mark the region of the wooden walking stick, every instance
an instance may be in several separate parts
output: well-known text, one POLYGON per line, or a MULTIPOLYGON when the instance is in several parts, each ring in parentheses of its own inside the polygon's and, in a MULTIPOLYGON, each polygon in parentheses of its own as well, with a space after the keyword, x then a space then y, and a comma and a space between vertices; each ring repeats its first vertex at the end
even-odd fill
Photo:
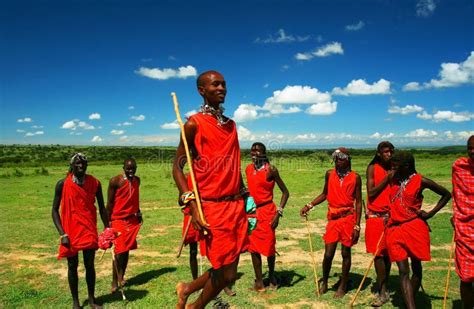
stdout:
POLYGON ((185 231, 183 235, 182 241, 177 254, 177 258, 179 258, 182 252, 182 250, 184 246, 186 237, 191 224, 191 219, 190 217, 186 226, 185 231))
MULTIPOLYGON (((122 283, 121 278, 119 278, 120 275, 118 269, 116 258, 114 251, 115 250, 111 250, 112 254, 113 262, 115 269, 115 270, 117 274, 117 283, 122 296, 123 301, 124 300, 127 300, 125 295, 124 290, 122 283)), ((123 275, 122 278, 123 280, 123 275)))
POLYGON ((380 244, 382 240, 385 233, 385 230, 384 230, 381 235, 377 243, 376 250, 376 251, 373 257, 370 262, 368 267, 356 292, 350 304, 350 307, 352 307, 355 301, 358 296, 368 274, 368 273, 370 270, 379 251, 380 244))
POLYGON ((451 244, 450 256, 448 262, 448 267, 446 279, 445 289, 443 303, 443 309, 447 308, 446 307, 446 304, 448 293, 450 277, 451 269, 451 262, 453 258, 453 256, 455 245, 455 231, 453 231, 452 243, 451 244))
POLYGON ((318 297, 320 297, 319 285, 319 281, 317 276, 316 261, 314 255, 312 244, 312 240, 309 222, 307 216, 305 216, 305 219, 308 232, 308 238, 310 249, 312 260, 313 267, 314 279, 316 284, 317 292, 318 297))
MULTIPOLYGON (((181 136, 185 150, 191 178, 194 192, 198 209, 199 214, 201 221, 205 224, 207 224, 202 209, 200 197, 197 186, 192 165, 192 161, 187 141, 184 129, 184 125, 179 111, 179 107, 176 95, 173 91, 171 94, 177 119, 181 132, 181 136)), ((203 230, 204 235, 207 235, 207 230, 203 230)), ((186 233, 183 237, 183 241, 186 236, 186 233)))

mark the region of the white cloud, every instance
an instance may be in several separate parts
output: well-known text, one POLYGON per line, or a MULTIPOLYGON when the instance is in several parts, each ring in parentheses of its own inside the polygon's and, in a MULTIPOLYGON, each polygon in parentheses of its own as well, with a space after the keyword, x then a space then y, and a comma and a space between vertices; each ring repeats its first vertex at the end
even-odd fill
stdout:
POLYGON ((91 142, 101 142, 104 140, 99 136, 94 136, 91 140, 91 142))
POLYGON ((421 83, 415 82, 410 82, 406 84, 405 84, 402 89, 404 91, 418 91, 423 89, 423 86, 419 84, 421 83))
POLYGON ((40 129, 44 127, 45 126, 39 125, 35 125, 31 126, 31 128, 36 129, 40 129))
POLYGON ((437 136, 438 134, 436 131, 420 129, 415 129, 417 130, 410 131, 409 133, 405 134, 405 137, 416 138, 428 138, 437 136))
POLYGON ((395 134, 391 132, 387 134, 382 134, 378 132, 375 132, 375 133, 369 136, 369 138, 374 139, 387 139, 392 138, 396 135, 395 134))
POLYGON ((364 79, 352 80, 346 87, 342 89, 338 87, 336 87, 332 90, 332 94, 337 95, 346 95, 344 96, 353 95, 361 95, 384 94, 390 94, 391 92, 390 86, 391 82, 382 78, 376 82, 371 85, 367 83, 364 79))
POLYGON ((331 100, 331 95, 327 92, 320 92, 317 88, 313 88, 309 86, 302 86, 296 85, 294 86, 287 86, 282 90, 278 90, 273 92, 273 96, 266 99, 265 103, 286 104, 310 104, 327 102, 331 100))
POLYGON ((467 140, 470 136, 474 135, 474 131, 459 131, 461 132, 457 132, 457 136, 462 139, 465 140, 467 140))
POLYGON ((462 122, 469 121, 474 118, 474 114, 470 114, 466 112, 462 113, 452 112, 454 111, 437 111, 433 116, 433 120, 436 122, 446 121, 455 122, 462 122))
POLYGON ((269 87, 269 83, 265 83, 263 86, 263 88, 268 88, 269 87))
POLYGON ((298 42, 302 42, 306 41, 311 37, 309 36, 296 36, 289 34, 286 33, 284 29, 279 29, 276 34, 275 36, 271 35, 264 39, 260 38, 255 38, 255 43, 261 43, 265 44, 274 43, 285 43, 298 42))
POLYGON ((119 123, 116 125, 120 127, 121 126, 132 126, 133 124, 133 123, 125 121, 126 122, 120 123, 119 123))
POLYGON ((128 110, 134 110, 135 108, 133 105, 131 106, 130 107, 129 105, 128 110))
POLYGON ((260 118, 258 111, 263 109, 262 108, 262 107, 256 105, 248 104, 240 104, 236 110, 234 111, 233 118, 236 122, 242 122, 255 120, 259 118, 260 118))
POLYGON ((331 55, 344 54, 344 51, 342 47, 342 44, 338 42, 332 42, 320 47, 314 51, 312 52, 297 53, 295 56, 295 59, 303 61, 307 61, 310 60, 315 57, 326 57, 331 55))
POLYGON ((431 120, 433 116, 425 111, 422 112, 416 115, 416 117, 424 120, 431 120))
POLYGON ((185 113, 185 117, 188 118, 193 115, 199 112, 196 110, 191 110, 185 113))
POLYGON ((416 15, 419 17, 430 17, 434 12, 436 8, 436 4, 434 0, 419 0, 416 4, 416 15))
POLYGON ((125 132, 125 130, 116 130, 114 129, 109 132, 113 135, 123 135, 125 132))
POLYGON ((330 115, 336 112, 337 108, 337 102, 331 102, 327 102, 317 103, 312 105, 305 111, 307 114, 314 115, 319 115, 321 116, 330 115))
POLYGON ((128 140, 128 136, 124 135, 122 136, 118 139, 122 142, 127 142, 128 140))
POLYGON ((240 125, 238 127, 238 136, 240 141, 253 141, 256 139, 255 135, 253 135, 251 131, 244 127, 240 125))
POLYGON ((158 68, 150 68, 142 67, 137 71, 135 73, 152 79, 165 80, 172 78, 176 78, 185 79, 189 77, 197 76, 197 70, 193 66, 189 65, 185 67, 180 67, 176 70, 177 69, 166 68, 162 69, 158 68))
POLYGON ((423 107, 421 107, 415 104, 416 105, 407 105, 403 107, 397 106, 398 105, 393 105, 389 106, 388 113, 395 114, 400 114, 404 115, 412 113, 422 112, 424 110, 423 107))
POLYGON ((347 31, 358 31, 362 29, 365 25, 366 24, 362 21, 357 22, 359 23, 347 25, 346 24, 345 29, 347 31))
POLYGON ((281 66, 280 71, 284 72, 288 70, 290 67, 289 65, 285 64, 281 66))
POLYGON ((169 123, 165 123, 159 126, 163 129, 179 129, 180 127, 177 121, 177 120, 174 121, 169 123))
POLYGON ((61 127, 63 129, 75 130, 79 128, 86 130, 94 130, 95 128, 95 127, 83 121, 77 120, 79 119, 73 119, 75 120, 71 120, 64 123, 61 127))
POLYGON ((89 119, 92 120, 97 120, 101 119, 101 115, 98 113, 94 113, 90 115, 89 114, 89 119))
POLYGON ((25 130, 19 129, 17 129, 16 132, 19 133, 25 133, 25 130))
POLYGON ((29 137, 39 135, 44 135, 44 131, 38 131, 34 132, 27 132, 25 135, 25 137, 29 137))
POLYGON ((145 120, 145 116, 141 114, 140 115, 134 116, 133 116, 130 118, 136 121, 141 121, 145 120))
POLYGON ((23 118, 17 119, 17 122, 22 123, 28 123, 32 122, 32 118, 28 117, 23 118))

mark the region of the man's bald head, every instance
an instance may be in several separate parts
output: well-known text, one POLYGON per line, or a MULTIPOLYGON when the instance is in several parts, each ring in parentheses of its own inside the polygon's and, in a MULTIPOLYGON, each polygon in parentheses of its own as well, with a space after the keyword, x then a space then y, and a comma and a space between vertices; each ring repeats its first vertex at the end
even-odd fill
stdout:
POLYGON ((209 78, 210 75, 218 75, 222 76, 222 74, 218 72, 213 70, 209 70, 209 71, 204 72, 199 75, 196 81, 197 85, 198 88, 204 86, 206 82, 209 78))

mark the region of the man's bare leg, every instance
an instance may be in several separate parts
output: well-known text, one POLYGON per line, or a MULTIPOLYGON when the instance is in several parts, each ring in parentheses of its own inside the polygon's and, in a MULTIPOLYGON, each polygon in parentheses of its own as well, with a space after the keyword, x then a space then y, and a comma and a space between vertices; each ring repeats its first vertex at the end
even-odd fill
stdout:
POLYGON ((252 262, 255 274, 256 279, 254 284, 252 288, 254 291, 261 292, 265 291, 265 287, 263 282, 262 267, 262 259, 260 254, 256 253, 251 253, 252 262))
POLYGON ((376 272, 377 277, 376 282, 376 288, 377 298, 373 301, 372 306, 375 307, 380 307, 389 300, 388 294, 388 290, 387 285, 391 264, 388 256, 379 256, 374 259, 374 264, 376 272))
POLYGON ((474 291, 473 282, 468 282, 460 281, 460 289, 461 299, 464 307, 462 308, 469 309, 474 308, 474 291))
POLYGON ((196 280, 198 276, 198 265, 197 256, 198 252, 197 247, 198 243, 196 242, 192 242, 194 243, 189 243, 190 254, 189 261, 191 272, 193 280, 196 280))
POLYGON ((415 302, 412 284, 409 277, 410 272, 409 267, 408 258, 402 261, 398 262, 397 263, 397 264, 399 268, 399 272, 400 282, 402 294, 404 298, 405 304, 408 309, 415 309, 415 302))
POLYGON ((335 298, 339 298, 344 296, 346 293, 348 280, 349 278, 349 273, 351 266, 351 248, 345 246, 341 244, 342 264, 342 275, 340 283, 338 288, 334 296, 335 298))
POLYGON ((206 283, 211 277, 211 270, 207 270, 209 271, 204 272, 201 276, 189 283, 179 282, 176 286, 176 292, 178 296, 178 302, 175 308, 185 308, 186 303, 189 296, 193 293, 203 288, 206 283))
POLYGON ((415 259, 411 259, 411 263, 412 273, 411 281, 413 292, 414 298, 417 293, 421 285, 422 279, 422 265, 420 260, 415 259))
POLYGON ((83 250, 83 257, 86 274, 86 279, 88 291, 88 299, 89 305, 93 308, 99 308, 101 307, 96 304, 95 295, 95 291, 96 275, 94 263, 95 255, 95 251, 96 250, 93 249, 89 250, 83 250))
POLYGON ((80 308, 80 304, 78 294, 78 274, 77 270, 78 266, 78 255, 71 257, 67 257, 68 265, 68 281, 71 293, 73 300, 73 308, 80 308))
POLYGON ((278 283, 274 273, 275 265, 275 261, 276 259, 274 254, 273 256, 269 256, 268 255, 267 260, 269 271, 269 275, 270 287, 273 289, 277 289, 278 287, 278 283))
POLYGON ((328 280, 332 264, 332 262, 337 246, 337 242, 333 243, 327 244, 325 244, 325 250, 323 262, 323 274, 322 283, 320 286, 320 294, 323 294, 327 292, 328 288, 328 280))

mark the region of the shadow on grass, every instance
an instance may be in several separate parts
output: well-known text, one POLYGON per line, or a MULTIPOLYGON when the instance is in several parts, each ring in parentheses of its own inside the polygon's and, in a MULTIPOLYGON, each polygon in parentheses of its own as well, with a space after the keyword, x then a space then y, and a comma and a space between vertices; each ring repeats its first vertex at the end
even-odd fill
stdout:
MULTIPOLYGON (((389 278, 388 285, 389 291, 393 291, 393 294, 391 296, 391 304, 395 307, 404 307, 405 305, 403 295, 400 289, 400 283, 398 275, 391 275, 389 278)), ((435 300, 443 300, 443 295, 431 295, 421 287, 415 297, 415 302, 416 308, 433 308, 432 301, 435 300)), ((457 308, 453 304, 453 308, 457 308)))
MULTIPOLYGON (((352 291, 352 290, 356 291, 359 285, 362 280, 363 276, 359 274, 355 273, 349 273, 349 277, 346 290, 346 293, 352 291)), ((328 288, 329 291, 337 291, 338 288, 341 280, 341 274, 337 273, 334 273, 329 279, 330 281, 332 276, 332 278, 336 277, 338 278, 337 282, 328 288)), ((366 278, 363 286, 361 290, 362 291, 364 290, 371 284, 372 280, 371 278, 366 278)), ((321 282, 322 278, 320 278, 321 282)))
POLYGON ((452 303, 452 308, 455 309, 462 309, 463 307, 462 301, 458 299, 459 300, 453 300, 452 303))
MULTIPOLYGON (((277 278, 278 284, 278 289, 291 287, 295 285, 306 278, 306 276, 301 275, 293 270, 284 270, 282 271, 275 271, 275 277, 277 278)), ((267 279, 264 279, 264 284, 265 286, 269 286, 270 282, 269 283, 269 278, 265 278, 267 279)))
POLYGON ((127 279, 127 286, 140 285, 142 285, 162 275, 167 274, 165 273, 175 272, 177 268, 175 267, 165 267, 160 269, 147 271, 143 273, 137 275, 129 279, 127 279))
MULTIPOLYGON (((126 301, 122 300, 122 296, 120 292, 118 291, 114 293, 109 294, 100 296, 101 297, 96 298, 97 303, 102 305, 103 304, 108 304, 118 302, 122 302, 126 303, 135 301, 139 299, 141 299, 147 296, 149 292, 145 290, 132 290, 134 289, 125 288, 124 292, 127 299, 126 301)), ((87 304, 87 300, 83 305, 87 304)))

